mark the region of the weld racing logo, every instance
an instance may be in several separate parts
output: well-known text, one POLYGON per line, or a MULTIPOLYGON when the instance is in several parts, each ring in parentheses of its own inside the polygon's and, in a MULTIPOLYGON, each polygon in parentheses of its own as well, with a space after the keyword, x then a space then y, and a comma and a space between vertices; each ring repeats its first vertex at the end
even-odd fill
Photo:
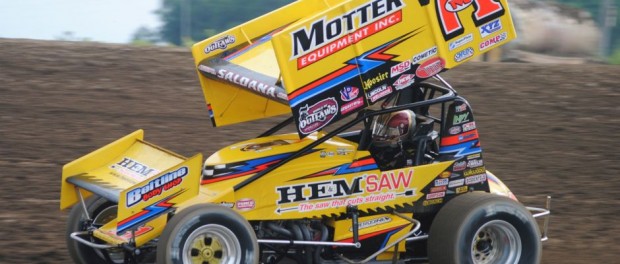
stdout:
POLYGON ((402 21, 402 10, 405 5, 403 0, 373 0, 353 8, 346 13, 328 20, 324 17, 317 21, 313 22, 309 28, 304 27, 294 31, 291 33, 292 45, 293 49, 292 54, 292 59, 298 58, 297 63, 299 69, 303 68, 350 46, 376 33, 386 29, 402 21))
POLYGON ((323 100, 311 106, 305 105, 299 109, 299 130, 304 134, 309 134, 318 130, 322 128, 328 124, 335 117, 338 112, 338 104, 335 98, 331 97, 323 100))
POLYGON ((147 201, 152 198, 161 195, 164 191, 169 190, 178 185, 183 181, 183 177, 188 174, 188 167, 181 167, 175 171, 169 172, 152 180, 146 184, 140 187, 136 188, 132 190, 127 193, 126 201, 127 207, 130 207, 141 201, 147 201))
POLYGON ((230 35, 226 35, 221 38, 206 46, 204 50, 205 54, 207 54, 215 50, 219 49, 223 50, 227 48, 229 44, 231 44, 235 43, 236 39, 234 36, 230 35))

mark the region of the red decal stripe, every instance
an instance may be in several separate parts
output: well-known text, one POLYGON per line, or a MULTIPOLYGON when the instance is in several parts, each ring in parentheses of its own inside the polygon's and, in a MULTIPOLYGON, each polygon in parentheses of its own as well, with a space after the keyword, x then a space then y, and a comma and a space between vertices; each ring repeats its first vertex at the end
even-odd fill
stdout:
POLYGON ((445 146, 458 144, 464 142, 470 141, 479 138, 478 134, 477 129, 470 131, 460 134, 454 136, 450 136, 442 138, 441 143, 442 146, 445 146))

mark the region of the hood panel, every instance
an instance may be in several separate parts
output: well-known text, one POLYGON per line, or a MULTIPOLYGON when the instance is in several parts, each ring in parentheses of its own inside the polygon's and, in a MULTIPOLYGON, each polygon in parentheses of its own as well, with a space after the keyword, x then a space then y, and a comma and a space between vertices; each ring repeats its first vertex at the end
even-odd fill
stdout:
MULTIPOLYGON (((304 147, 316 141, 322 134, 316 133, 303 139, 299 139, 298 134, 293 134, 277 135, 249 140, 234 144, 224 148, 215 153, 206 160, 203 173, 202 184, 208 184, 255 174, 276 164, 287 158, 304 147)), ((337 137, 335 137, 317 146, 313 151, 306 153, 306 155, 315 155, 315 158, 329 158, 329 162, 322 162, 318 164, 308 164, 309 167, 327 167, 335 163, 351 160, 357 148, 357 144, 337 137)))

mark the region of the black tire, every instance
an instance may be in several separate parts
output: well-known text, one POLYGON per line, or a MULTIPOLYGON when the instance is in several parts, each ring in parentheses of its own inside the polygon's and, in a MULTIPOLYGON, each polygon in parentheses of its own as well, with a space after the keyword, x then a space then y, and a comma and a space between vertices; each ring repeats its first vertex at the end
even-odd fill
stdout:
POLYGON ((209 204, 200 204, 186 208, 172 218, 165 228, 158 243, 157 256, 157 264, 207 263, 259 263, 259 249, 256 236, 251 226, 240 214, 228 208, 219 205, 209 204))
MULTIPOLYGON (((122 252, 110 252, 93 248, 80 243, 69 237, 71 233, 79 231, 85 231, 85 225, 83 224, 86 219, 82 205, 78 202, 71 210, 69 216, 66 233, 66 242, 69 253, 75 264, 106 264, 111 262, 107 261, 112 253, 112 259, 117 260, 110 263, 118 262, 118 260, 122 260, 122 252)), ((97 196, 93 196, 85 200, 85 203, 90 216, 93 219, 97 219, 102 222, 106 222, 116 218, 116 204, 110 202, 103 198, 97 196)))
POLYGON ((537 223, 528 210, 519 203, 506 197, 482 192, 472 192, 455 197, 440 210, 433 222, 429 231, 428 248, 429 261, 433 264, 469 264, 484 263, 495 264, 535 264, 540 263, 542 251, 539 231, 537 223))

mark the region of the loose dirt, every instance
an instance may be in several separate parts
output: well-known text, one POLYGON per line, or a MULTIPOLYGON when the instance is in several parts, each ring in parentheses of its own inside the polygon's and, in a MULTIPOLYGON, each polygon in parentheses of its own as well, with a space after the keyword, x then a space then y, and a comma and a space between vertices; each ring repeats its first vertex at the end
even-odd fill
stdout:
MULTIPOLYGON (((70 263, 64 237, 67 212, 58 211, 61 169, 64 164, 137 129, 145 129, 147 140, 187 156, 200 152, 207 155, 228 144, 255 136, 275 122, 271 120, 214 129, 210 123, 189 50, 174 48, 0 39, 0 189, 0 263, 70 263)), ((525 204, 542 207, 547 194, 553 197, 549 239, 544 245, 543 263, 616 263, 620 250, 618 217, 620 213, 620 201, 616 198, 620 188, 620 86, 618 82, 620 67, 600 65, 552 65, 476 63, 472 62, 448 72, 443 76, 473 105, 485 154, 485 165, 503 180, 525 204)))

